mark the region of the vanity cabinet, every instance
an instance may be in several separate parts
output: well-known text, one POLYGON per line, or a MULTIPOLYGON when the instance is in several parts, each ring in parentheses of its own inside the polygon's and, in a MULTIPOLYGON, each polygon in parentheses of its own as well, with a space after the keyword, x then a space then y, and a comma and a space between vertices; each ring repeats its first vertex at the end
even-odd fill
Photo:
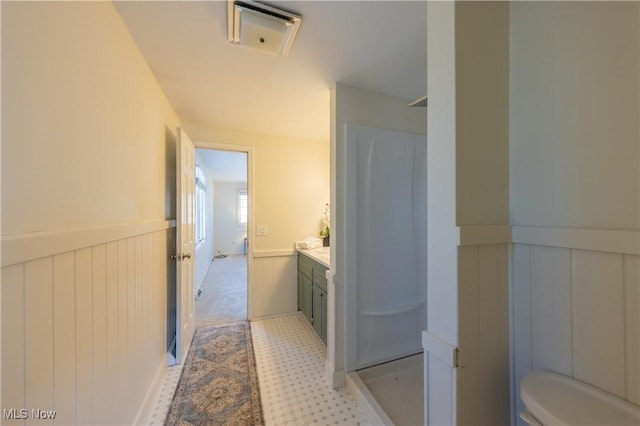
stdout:
POLYGON ((326 343, 327 331, 327 282, 325 274, 328 268, 303 254, 298 253, 298 308, 306 317, 322 340, 326 343))

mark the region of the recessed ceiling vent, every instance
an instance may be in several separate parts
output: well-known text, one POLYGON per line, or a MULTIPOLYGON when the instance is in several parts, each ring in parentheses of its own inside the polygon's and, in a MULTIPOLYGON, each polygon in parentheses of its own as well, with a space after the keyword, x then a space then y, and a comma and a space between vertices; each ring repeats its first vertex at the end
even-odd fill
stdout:
POLYGON ((248 0, 228 0, 228 38, 231 43, 253 48, 266 52, 287 57, 301 23, 301 17, 292 13, 259 2, 248 0))
POLYGON ((427 107, 427 96, 425 96, 418 99, 417 99, 409 104, 409 107, 427 107))

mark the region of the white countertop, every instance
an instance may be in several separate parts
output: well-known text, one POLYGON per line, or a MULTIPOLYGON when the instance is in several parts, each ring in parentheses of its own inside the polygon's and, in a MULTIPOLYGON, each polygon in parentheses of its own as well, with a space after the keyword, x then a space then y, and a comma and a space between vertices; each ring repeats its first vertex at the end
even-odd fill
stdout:
POLYGON ((331 268, 330 263, 330 247, 321 247, 323 248, 309 249, 298 249, 298 253, 299 252, 320 263, 328 268, 331 268))

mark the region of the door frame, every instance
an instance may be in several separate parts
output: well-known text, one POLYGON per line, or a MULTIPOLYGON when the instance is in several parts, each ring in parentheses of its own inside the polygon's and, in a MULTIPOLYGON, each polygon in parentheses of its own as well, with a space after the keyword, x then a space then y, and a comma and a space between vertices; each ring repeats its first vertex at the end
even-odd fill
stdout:
POLYGON ((249 207, 247 222, 247 316, 247 320, 251 321, 254 316, 253 300, 252 296, 253 290, 253 257, 252 253, 253 241, 252 231, 254 228, 254 190, 253 179, 254 175, 253 158, 253 147, 244 145, 239 145, 202 141, 193 141, 194 145, 196 149, 207 149, 245 153, 247 156, 247 187, 249 207))

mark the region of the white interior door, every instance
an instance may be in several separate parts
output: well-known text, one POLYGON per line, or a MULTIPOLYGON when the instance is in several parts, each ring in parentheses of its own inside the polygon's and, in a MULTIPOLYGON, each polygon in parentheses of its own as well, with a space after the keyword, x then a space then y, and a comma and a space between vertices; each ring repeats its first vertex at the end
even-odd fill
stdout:
POLYGON ((427 149, 426 136, 348 124, 346 128, 347 162, 346 190, 347 208, 346 229, 347 235, 346 266, 347 372, 421 352, 421 331, 426 328, 427 192, 427 149))
POLYGON ((194 205, 195 167, 194 158, 195 154, 194 145, 182 128, 178 128, 177 133, 176 155, 177 167, 176 177, 177 181, 176 237, 176 251, 174 256, 177 264, 177 288, 176 295, 177 299, 176 356, 177 363, 183 363, 194 332, 194 295, 193 291, 194 269, 194 205))

